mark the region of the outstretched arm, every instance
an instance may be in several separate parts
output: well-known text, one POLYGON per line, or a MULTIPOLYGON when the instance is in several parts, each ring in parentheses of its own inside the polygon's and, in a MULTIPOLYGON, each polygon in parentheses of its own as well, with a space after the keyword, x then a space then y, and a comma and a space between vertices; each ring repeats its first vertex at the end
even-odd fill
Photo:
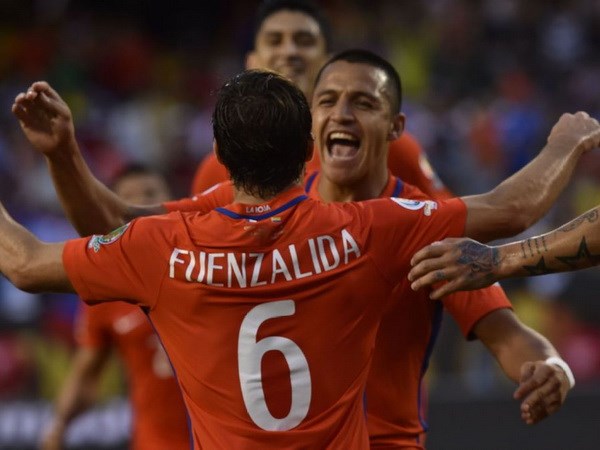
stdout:
POLYGON ((564 402, 568 391, 572 388, 571 381, 565 370, 551 361, 561 358, 547 339, 522 323, 510 309, 500 309, 490 313, 477 322, 473 330, 477 336, 499 363, 506 376, 518 384, 513 397, 520 401, 521 418, 528 424, 534 424, 557 411, 564 402))
POLYGON ((67 276, 63 265, 62 258, 64 243, 47 244, 40 241, 30 232, 12 219, 2 204, 0 202, 0 273, 5 276, 19 289, 30 292, 75 292, 67 276))
POLYGON ((581 154, 600 145, 600 124, 586 113, 579 112, 575 114, 563 114, 552 129, 545 147, 529 164, 486 194, 463 197, 468 209, 465 236, 484 241, 513 236, 525 230, 542 217, 549 209, 569 181, 581 154))
POLYGON ((54 414, 52 420, 42 435, 41 450, 59 450, 64 448, 64 438, 68 425, 72 420, 91 406, 96 399, 96 391, 100 375, 108 359, 108 350, 101 348, 81 348, 77 350, 69 373, 55 402, 54 414))
POLYGON ((471 290, 487 286, 500 279, 511 277, 543 275, 550 273, 582 269, 600 264, 600 207, 596 207, 557 229, 542 235, 499 246, 488 246, 469 239, 448 239, 429 245, 415 254, 411 262, 413 267, 409 275, 414 290, 443 281, 448 281, 432 292, 431 298, 438 299, 449 293, 459 290, 471 290))
POLYGON ((93 176, 82 155, 75 138, 74 126, 70 109, 58 94, 45 82, 35 82, 27 91, 17 95, 11 110, 18 119, 25 136, 37 150, 45 156, 58 196, 67 216, 80 235, 89 235, 95 233, 105 233, 139 216, 157 214, 167 212, 162 205, 145 206, 131 205, 122 200, 93 176))

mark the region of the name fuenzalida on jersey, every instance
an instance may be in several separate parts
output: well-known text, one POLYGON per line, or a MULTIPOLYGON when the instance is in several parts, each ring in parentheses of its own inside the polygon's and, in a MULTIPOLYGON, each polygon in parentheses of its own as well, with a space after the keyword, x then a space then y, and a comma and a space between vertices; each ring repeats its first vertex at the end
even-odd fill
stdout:
POLYGON ((293 243, 281 248, 276 248, 268 252, 211 252, 174 248, 169 259, 169 277, 216 286, 238 288, 256 287, 283 281, 291 281, 334 270, 341 265, 345 265, 362 255, 356 240, 346 229, 342 229, 338 235, 323 235, 308 239, 299 243, 293 243))

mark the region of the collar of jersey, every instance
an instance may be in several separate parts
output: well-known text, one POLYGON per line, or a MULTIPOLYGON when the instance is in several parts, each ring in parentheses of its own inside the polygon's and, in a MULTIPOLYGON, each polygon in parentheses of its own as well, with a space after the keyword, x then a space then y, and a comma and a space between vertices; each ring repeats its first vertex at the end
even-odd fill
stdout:
POLYGON ((253 205, 238 203, 234 203, 226 207, 214 208, 218 212, 234 219, 244 219, 257 221, 266 219, 281 213, 286 210, 291 208, 304 200, 308 198, 302 187, 294 187, 284 193, 277 196, 270 201, 260 205, 253 205), (246 208, 251 207, 264 206, 267 205, 271 208, 268 212, 261 214, 250 214, 246 213, 246 208))
POLYGON ((400 178, 393 176, 390 171, 388 182, 380 197, 399 197, 403 190, 404 184, 400 178))

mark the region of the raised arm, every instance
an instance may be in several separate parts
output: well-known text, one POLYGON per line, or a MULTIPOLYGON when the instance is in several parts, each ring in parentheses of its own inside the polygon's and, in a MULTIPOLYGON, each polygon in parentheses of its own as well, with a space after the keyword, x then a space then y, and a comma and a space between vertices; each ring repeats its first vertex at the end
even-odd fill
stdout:
POLYGON ((50 423, 45 430, 42 436, 41 445, 41 450, 59 450, 64 448, 65 433, 70 422, 94 403, 99 379, 108 358, 109 353, 107 348, 90 348, 82 347, 77 350, 69 373, 61 389, 54 406, 54 414, 50 423))
POLYGON ((579 112, 575 114, 563 114, 550 132, 546 145, 542 150, 530 163, 486 194, 464 197, 468 210, 465 236, 484 241, 513 236, 527 229, 547 212, 570 179, 581 154, 600 145, 600 124, 586 113, 579 112))
POLYGON ((132 205, 123 201, 107 187, 94 177, 84 159, 76 141, 71 111, 59 95, 45 82, 35 82, 27 91, 17 95, 11 110, 18 119, 25 136, 36 149, 45 156, 58 196, 67 216, 80 235, 89 235, 95 233, 105 233, 112 230, 138 216, 157 214, 167 212, 162 205, 144 206, 132 205))
POLYGON ((415 254, 412 260, 413 267, 409 275, 414 290, 443 281, 448 281, 432 292, 431 297, 437 299, 449 293, 459 290, 479 289, 501 279, 512 277, 542 275, 550 273, 582 269, 600 264, 600 206, 587 212, 561 227, 542 235, 499 246, 488 246, 470 239, 449 239, 429 245, 415 254))

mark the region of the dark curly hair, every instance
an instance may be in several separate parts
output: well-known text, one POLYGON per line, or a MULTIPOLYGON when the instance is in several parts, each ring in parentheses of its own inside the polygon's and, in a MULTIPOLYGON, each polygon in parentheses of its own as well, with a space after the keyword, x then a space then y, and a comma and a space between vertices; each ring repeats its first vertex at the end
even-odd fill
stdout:
POLYGON ((235 186, 253 195, 269 198, 277 194, 299 179, 302 175, 308 148, 312 145, 311 130, 311 116, 308 104, 302 92, 288 80, 274 73, 260 70, 248 70, 237 75, 223 85, 219 92, 213 116, 213 131, 217 146, 217 156, 228 170, 235 186))

